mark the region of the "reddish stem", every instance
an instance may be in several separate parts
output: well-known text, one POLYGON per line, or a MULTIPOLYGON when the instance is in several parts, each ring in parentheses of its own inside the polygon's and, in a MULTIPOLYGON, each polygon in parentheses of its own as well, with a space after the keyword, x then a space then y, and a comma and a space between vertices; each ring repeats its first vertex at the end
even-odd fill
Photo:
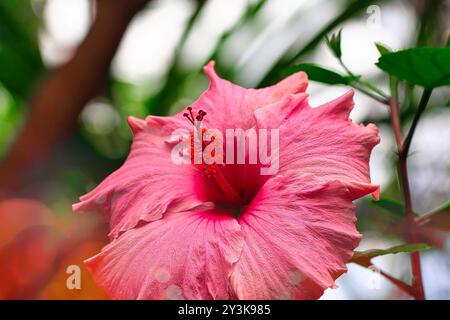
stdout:
POLYGON ((406 293, 414 297, 415 295, 413 287, 402 281, 388 274, 372 263, 370 259, 366 260, 368 261, 352 261, 364 267, 377 272, 381 275, 383 276, 394 285, 406 293))
MULTIPOLYGON (((407 161, 409 148, 405 148, 403 142, 403 136, 401 128, 398 103, 396 98, 390 98, 389 103, 391 114, 391 122, 397 146, 399 162, 399 176, 403 193, 407 217, 408 242, 412 243, 416 243, 418 242, 414 211, 412 206, 412 202, 408 176, 407 161)), ((421 270, 420 253, 414 251, 411 255, 411 264, 413 279, 412 285, 414 297, 418 300, 425 300, 421 270)))
POLYGON ((415 293, 413 287, 410 286, 402 281, 395 278, 388 274, 382 270, 378 268, 377 268, 380 274, 384 276, 387 279, 393 284, 406 293, 412 296, 415 296, 415 293))

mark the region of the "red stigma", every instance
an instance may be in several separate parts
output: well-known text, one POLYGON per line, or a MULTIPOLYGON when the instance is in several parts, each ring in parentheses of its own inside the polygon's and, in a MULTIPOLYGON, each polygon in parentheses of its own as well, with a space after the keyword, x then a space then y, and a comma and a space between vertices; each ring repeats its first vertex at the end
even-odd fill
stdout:
POLYGON ((196 121, 201 122, 206 114, 208 114, 204 111, 200 109, 195 117, 192 111, 192 107, 187 107, 188 113, 186 112, 182 115, 187 118, 192 125, 196 125, 195 124, 196 121))

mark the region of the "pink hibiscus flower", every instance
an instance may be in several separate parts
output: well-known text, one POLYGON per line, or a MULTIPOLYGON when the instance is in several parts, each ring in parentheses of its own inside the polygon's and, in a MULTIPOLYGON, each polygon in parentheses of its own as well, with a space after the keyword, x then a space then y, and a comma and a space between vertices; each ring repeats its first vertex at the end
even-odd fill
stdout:
POLYGON ((100 286, 113 299, 318 299, 327 287, 335 287, 334 280, 347 270, 346 266, 360 240, 355 224, 355 207, 351 201, 370 193, 377 197, 378 187, 370 183, 369 162, 371 150, 380 141, 375 125, 356 125, 348 118, 354 104, 352 91, 318 108, 311 108, 306 100, 307 75, 301 72, 294 74, 273 86, 261 89, 245 89, 220 78, 215 72, 213 61, 203 68, 210 80, 210 87, 188 110, 194 114, 183 116, 183 112, 170 117, 149 116, 144 120, 128 118, 135 137, 130 154, 124 165, 73 206, 75 211, 101 211, 109 218, 111 242, 97 255, 87 260, 86 265, 100 286), (261 175, 261 164, 175 164, 172 159, 173 142, 172 133, 181 128, 192 131, 196 115, 204 128, 214 128, 220 131, 230 128, 251 129, 279 129, 279 143, 277 150, 278 171, 271 175, 261 175))

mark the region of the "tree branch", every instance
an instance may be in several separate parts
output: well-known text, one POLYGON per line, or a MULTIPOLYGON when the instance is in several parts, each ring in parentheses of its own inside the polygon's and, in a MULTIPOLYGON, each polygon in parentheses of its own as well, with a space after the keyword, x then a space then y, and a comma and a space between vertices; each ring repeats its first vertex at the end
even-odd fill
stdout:
POLYGON ((88 34, 77 50, 73 58, 47 75, 34 97, 30 103, 30 111, 27 122, 9 151, 0 168, 0 191, 11 193, 20 186, 25 170, 50 150, 55 143, 70 132, 76 124, 79 115, 84 106, 95 96, 107 78, 111 62, 119 44, 133 16, 146 4, 149 0, 133 0, 129 1, 113 0, 96 0, 97 14, 88 34))

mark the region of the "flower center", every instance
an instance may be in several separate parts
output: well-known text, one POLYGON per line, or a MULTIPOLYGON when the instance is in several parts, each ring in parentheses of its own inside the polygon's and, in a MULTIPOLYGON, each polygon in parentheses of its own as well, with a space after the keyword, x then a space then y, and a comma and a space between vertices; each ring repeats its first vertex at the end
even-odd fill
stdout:
POLYGON ((183 116, 187 118, 194 128, 194 130, 190 135, 190 149, 191 162, 197 169, 201 170, 206 177, 214 180, 230 205, 236 206, 240 206, 244 204, 244 199, 239 196, 239 195, 223 174, 222 169, 226 166, 223 163, 223 154, 218 155, 213 147, 208 155, 206 155, 210 161, 205 161, 204 157, 206 148, 212 143, 216 143, 223 144, 219 136, 210 133, 207 128, 201 128, 201 122, 206 115, 206 111, 200 110, 195 117, 192 111, 192 107, 187 107, 188 113, 184 113, 183 116), (205 140, 205 136, 210 136, 210 138, 205 140), (214 159, 220 159, 218 164, 214 159))

